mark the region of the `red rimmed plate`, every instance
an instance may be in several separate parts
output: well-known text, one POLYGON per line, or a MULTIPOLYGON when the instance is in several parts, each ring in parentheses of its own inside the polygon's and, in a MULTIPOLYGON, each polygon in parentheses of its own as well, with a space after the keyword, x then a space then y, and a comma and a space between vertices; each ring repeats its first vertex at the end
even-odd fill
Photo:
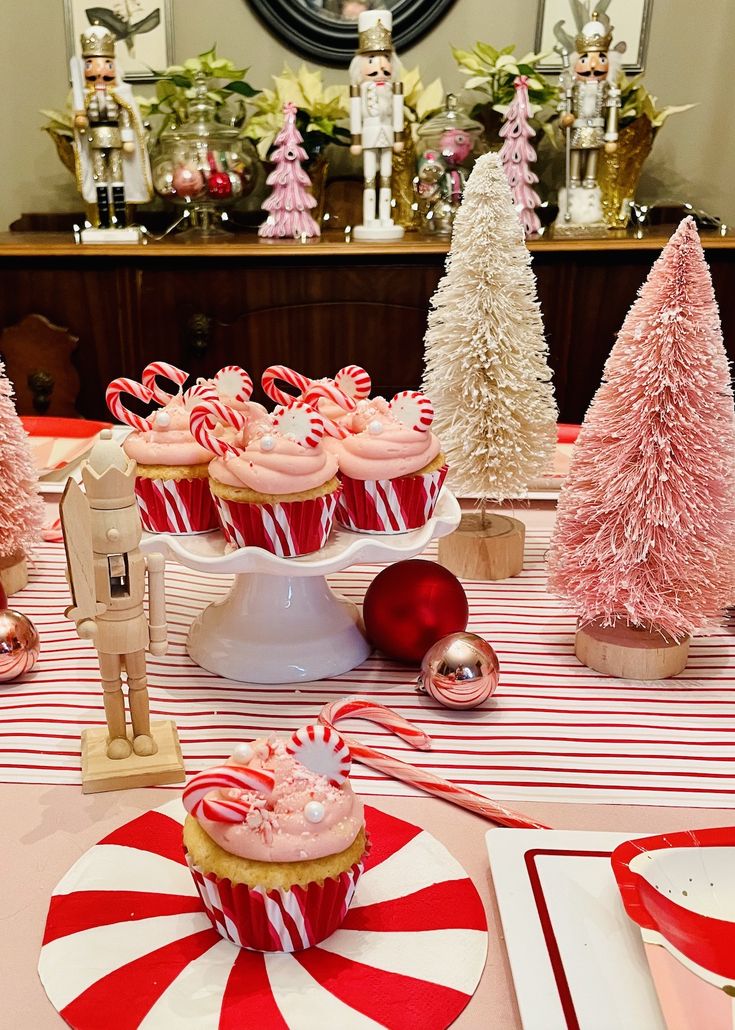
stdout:
POLYGON ((101 429, 110 428, 112 423, 80 419, 34 416, 21 416, 21 422, 29 437, 32 458, 40 476, 45 477, 63 472, 89 452, 101 429))

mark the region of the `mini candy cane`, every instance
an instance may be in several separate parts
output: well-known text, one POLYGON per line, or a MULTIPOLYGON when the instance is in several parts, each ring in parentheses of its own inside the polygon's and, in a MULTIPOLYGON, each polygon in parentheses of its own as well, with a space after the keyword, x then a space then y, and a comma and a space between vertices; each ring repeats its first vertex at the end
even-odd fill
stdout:
POLYGON ((357 405, 356 400, 340 389, 333 381, 328 380, 314 381, 304 391, 302 399, 305 403, 310 404, 318 403, 319 399, 325 398, 346 412, 354 411, 357 405))
POLYGON ((296 731, 286 746, 286 751, 309 770, 325 777, 332 786, 340 786, 348 777, 351 766, 350 752, 341 736, 329 725, 309 725, 296 731))
POLYGON ((314 382, 308 377, 285 366, 275 365, 269 367, 262 373, 261 386, 266 395, 277 404, 287 407, 298 397, 284 391, 274 384, 278 381, 285 383, 295 388, 300 395, 314 382))
MULTIPOLYGON (((433 795, 469 810, 487 819, 503 825, 521 828, 544 828, 548 827, 483 796, 437 776, 426 769, 416 768, 405 762, 391 758, 349 736, 344 736, 343 740, 349 748, 352 757, 366 765, 433 795)), ((355 696, 349 696, 339 701, 330 703, 324 706, 319 716, 320 722, 331 729, 340 718, 359 716, 388 729, 417 748, 425 750, 431 746, 430 738, 395 712, 377 703, 355 696)))
POLYGON ((153 394, 156 401, 161 404, 166 404, 175 396, 181 392, 181 388, 189 377, 189 373, 167 362, 157 361, 147 365, 142 374, 142 382, 153 394), (171 394, 159 387, 156 381, 157 376, 167 379, 179 387, 177 394, 171 394))
MULTIPOLYGON (((218 789, 223 790, 240 789, 245 791, 256 792, 270 798, 275 784, 274 774, 265 770, 235 765, 223 765, 207 769, 194 776, 184 788, 182 799, 185 809, 195 817, 204 814, 201 807, 207 794, 218 789)), ((218 819, 212 821, 234 821, 230 819, 218 819)), ((220 804, 229 799, 218 799, 220 804)))
POLYGON ((214 435, 214 430, 217 423, 222 423, 239 430, 245 426, 247 419, 245 415, 231 408, 217 400, 204 400, 196 405, 191 411, 189 420, 190 430, 196 441, 204 448, 222 457, 240 454, 242 449, 214 435))
POLYGON ((243 800, 235 800, 224 798, 210 798, 204 797, 200 803, 198 815, 213 822, 224 822, 239 823, 244 822, 248 814, 253 811, 253 807, 250 803, 243 800))
POLYGON ((248 402, 254 389, 252 379, 248 373, 240 367, 235 365, 228 365, 219 370, 215 375, 213 379, 214 388, 221 397, 230 398, 242 403, 248 402))
POLYGON ((370 376, 366 370, 356 365, 349 365, 339 370, 334 377, 334 383, 339 389, 357 401, 369 397, 372 385, 370 376))
POLYGON ((314 447, 318 445, 325 432, 325 420, 318 412, 308 405, 300 401, 295 401, 288 406, 275 409, 272 416, 273 426, 283 435, 293 439, 304 447, 314 447))
POLYGON ((427 431, 433 422, 434 416, 433 405, 427 396, 415 391, 402 391, 394 396, 389 405, 390 413, 402 423, 412 429, 423 432, 427 431))
POLYGON ((129 410, 122 404, 121 395, 126 394, 146 402, 154 401, 154 394, 149 388, 131 379, 120 377, 109 384, 106 391, 106 402, 111 413, 119 421, 124 423, 134 429, 143 432, 150 430, 151 426, 147 419, 129 410))

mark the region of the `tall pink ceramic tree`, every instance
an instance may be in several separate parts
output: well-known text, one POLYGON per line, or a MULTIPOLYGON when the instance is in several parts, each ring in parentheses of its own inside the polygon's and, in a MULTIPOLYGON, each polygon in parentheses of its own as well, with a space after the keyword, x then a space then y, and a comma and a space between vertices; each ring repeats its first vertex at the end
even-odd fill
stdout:
POLYGON ((530 166, 536 159, 536 152, 530 141, 536 134, 529 121, 528 77, 521 75, 515 79, 515 96, 505 115, 505 121, 499 132, 504 141, 499 156, 510 187, 515 207, 527 236, 539 233, 540 223, 536 210, 541 201, 533 187, 538 181, 538 177, 530 166))
POLYGON ((268 175, 266 183, 274 188, 261 207, 268 212, 268 218, 258 229, 259 236, 267 238, 309 237, 320 236, 320 227, 309 212, 316 204, 316 200, 309 191, 311 180, 301 164, 308 156, 301 144, 303 139, 296 126, 297 107, 289 101, 284 106, 284 126, 275 139, 275 148, 271 156, 276 168, 268 175))
POLYGON ((708 626, 735 597, 735 417, 729 371, 711 279, 693 219, 684 219, 653 267, 625 321, 604 369, 603 381, 589 409, 575 447, 572 466, 560 498, 549 564, 549 591, 568 599, 584 624, 597 619, 610 626, 621 618, 631 625, 661 631, 677 640, 708 626))

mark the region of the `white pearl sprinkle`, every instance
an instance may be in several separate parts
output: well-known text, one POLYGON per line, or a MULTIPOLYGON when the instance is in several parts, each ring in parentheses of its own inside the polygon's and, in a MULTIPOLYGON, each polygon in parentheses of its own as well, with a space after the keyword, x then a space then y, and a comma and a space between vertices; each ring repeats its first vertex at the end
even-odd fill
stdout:
POLYGON ((157 427, 165 428, 169 426, 171 422, 171 417, 169 413, 165 411, 159 411, 156 415, 155 421, 157 427))
POLYGON ((232 758, 240 764, 246 764, 250 762, 254 755, 252 746, 249 743, 245 742, 236 745, 232 753, 232 758))
POLYGON ((383 432, 384 428, 383 423, 377 420, 371 421, 368 426, 368 432, 372 435, 379 435, 383 432))
POLYGON ((260 438, 260 450, 266 452, 271 451, 275 448, 276 440, 271 436, 267 435, 260 438))
POLYGON ((319 823, 324 819, 325 813, 325 807, 321 802, 315 801, 309 801, 304 808, 304 815, 307 821, 314 824, 319 823))

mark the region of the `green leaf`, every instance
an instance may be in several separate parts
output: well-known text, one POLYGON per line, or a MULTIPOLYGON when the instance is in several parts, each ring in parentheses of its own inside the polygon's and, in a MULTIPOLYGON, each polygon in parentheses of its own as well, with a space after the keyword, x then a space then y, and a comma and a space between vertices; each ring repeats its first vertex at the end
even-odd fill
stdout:
POLYGON ((531 65, 522 63, 518 65, 519 73, 526 76, 531 77, 535 75, 535 70, 531 65))
POLYGON ((248 82, 235 80, 228 83, 221 88, 229 92, 238 94, 245 97, 253 97, 262 91, 253 88, 248 82))
POLYGON ((174 75, 170 77, 170 81, 176 86, 183 89, 189 89, 192 87, 193 83, 192 79, 182 75, 174 75))

